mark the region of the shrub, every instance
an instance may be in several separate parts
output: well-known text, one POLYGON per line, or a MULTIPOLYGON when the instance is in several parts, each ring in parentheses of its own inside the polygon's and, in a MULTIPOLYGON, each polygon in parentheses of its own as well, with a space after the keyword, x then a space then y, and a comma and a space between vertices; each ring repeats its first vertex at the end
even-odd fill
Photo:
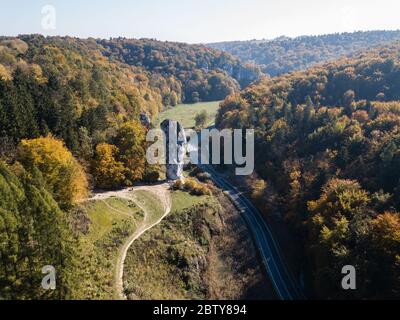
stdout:
POLYGON ((172 187, 173 190, 184 190, 184 184, 181 180, 177 180, 172 187))
POLYGON ((204 109, 202 112, 197 114, 195 117, 195 124, 196 128, 202 129, 203 128, 206 126, 208 118, 209 117, 207 112, 204 109))
POLYGON ((146 172, 146 173, 144 177, 144 182, 149 183, 155 183, 159 181, 160 177, 160 173, 158 171, 154 170, 152 171, 146 172))
POLYGON ((204 195, 210 195, 212 194, 210 190, 204 185, 193 179, 187 179, 184 184, 183 188, 187 191, 193 195, 201 196, 204 195))

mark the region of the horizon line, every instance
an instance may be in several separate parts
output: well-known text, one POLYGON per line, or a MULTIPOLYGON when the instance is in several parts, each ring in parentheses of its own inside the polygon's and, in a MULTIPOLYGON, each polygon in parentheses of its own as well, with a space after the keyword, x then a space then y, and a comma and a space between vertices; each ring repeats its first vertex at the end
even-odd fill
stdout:
POLYGON ((42 36, 45 38, 71 38, 83 40, 87 40, 91 39, 100 40, 123 39, 134 40, 151 40, 161 42, 175 43, 179 43, 193 45, 209 45, 225 43, 244 42, 271 42, 279 40, 294 40, 303 38, 320 37, 324 37, 334 35, 342 35, 360 33, 387 32, 400 32, 400 28, 398 29, 375 29, 363 30, 345 31, 341 32, 306 34, 295 36, 282 35, 270 38, 264 38, 258 39, 256 38, 244 40, 224 40, 209 42, 190 42, 186 41, 164 40, 159 39, 155 37, 145 37, 123 36, 115 36, 103 37, 93 36, 85 37, 67 34, 62 35, 60 34, 54 34, 54 35, 38 33, 22 33, 10 35, 5 34, 0 36, 0 38, 16 38, 24 36, 33 36, 35 35, 42 36))

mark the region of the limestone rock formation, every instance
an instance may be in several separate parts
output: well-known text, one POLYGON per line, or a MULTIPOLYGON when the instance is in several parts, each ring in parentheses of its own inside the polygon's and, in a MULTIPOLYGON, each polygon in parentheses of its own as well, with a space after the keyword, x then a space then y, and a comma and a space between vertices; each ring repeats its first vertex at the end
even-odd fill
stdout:
POLYGON ((167 180, 172 180, 174 181, 183 178, 184 158, 186 153, 187 141, 184 129, 179 122, 170 120, 167 119, 161 123, 161 127, 166 137, 166 170, 167 180))

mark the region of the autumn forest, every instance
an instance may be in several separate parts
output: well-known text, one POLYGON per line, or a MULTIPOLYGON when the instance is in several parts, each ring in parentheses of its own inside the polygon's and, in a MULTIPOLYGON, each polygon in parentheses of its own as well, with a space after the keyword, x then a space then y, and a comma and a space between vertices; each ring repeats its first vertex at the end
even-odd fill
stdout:
MULTIPOLYGON (((302 259, 293 263, 293 273, 302 283, 305 294, 312 299, 400 299, 400 41, 400 31, 376 31, 294 38, 281 38, 271 41, 255 41, 196 44, 157 41, 153 39, 48 37, 40 35, 21 35, 17 37, 0 37, 0 299, 94 299, 103 297, 82 287, 81 277, 96 270, 114 268, 107 259, 93 258, 86 270, 80 263, 85 257, 88 216, 82 203, 96 190, 113 191, 144 184, 156 184, 164 179, 163 167, 146 163, 146 134, 161 113, 183 104, 220 101, 214 125, 220 129, 255 129, 255 172, 241 181, 241 186, 266 221, 277 220, 286 227, 302 259), (340 286, 343 265, 355 265, 361 281, 356 291, 344 291, 340 286), (50 260, 58 271, 56 290, 44 291, 39 287, 43 276, 40 271, 50 260), (151 124, 142 123, 144 115, 151 124)), ((174 186, 179 192, 206 197, 222 197, 205 173, 196 172, 197 176, 187 184, 174 186)), ((197 217, 201 211, 203 225, 187 233, 191 236, 216 222, 207 222, 217 209, 203 205, 191 212, 197 217)), ((190 263, 176 253, 168 263, 188 271, 190 263)), ((204 124, 210 120, 205 112, 196 115, 196 123, 204 124)), ((112 244, 102 243, 98 247, 112 252, 112 244)), ((229 177, 231 167, 216 168, 229 177)), ((195 286, 192 280, 186 282, 186 291, 195 286)), ((126 236, 123 221, 117 231, 126 236)), ((169 232, 167 228, 157 233, 159 237, 169 232)), ((205 289, 195 287, 204 296, 205 289)), ((112 237, 114 244, 122 245, 112 237)))

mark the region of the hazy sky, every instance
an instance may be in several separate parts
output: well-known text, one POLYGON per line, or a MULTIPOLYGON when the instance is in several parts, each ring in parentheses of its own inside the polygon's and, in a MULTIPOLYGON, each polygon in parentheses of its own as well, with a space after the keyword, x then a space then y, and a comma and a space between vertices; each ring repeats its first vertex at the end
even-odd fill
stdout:
POLYGON ((141 38, 141 37, 156 38, 160 40, 181 41, 193 43, 271 38, 283 35, 293 36, 363 30, 400 29, 400 0, 234 0, 67 0, 0 0, 0 35, 13 35, 31 33, 39 33, 47 35, 68 35, 82 37, 97 37, 106 38, 119 36, 141 38), (48 18, 41 10, 47 5, 52 5, 55 9, 55 29, 49 29, 48 18), (47 25, 42 23, 46 17, 47 25))

